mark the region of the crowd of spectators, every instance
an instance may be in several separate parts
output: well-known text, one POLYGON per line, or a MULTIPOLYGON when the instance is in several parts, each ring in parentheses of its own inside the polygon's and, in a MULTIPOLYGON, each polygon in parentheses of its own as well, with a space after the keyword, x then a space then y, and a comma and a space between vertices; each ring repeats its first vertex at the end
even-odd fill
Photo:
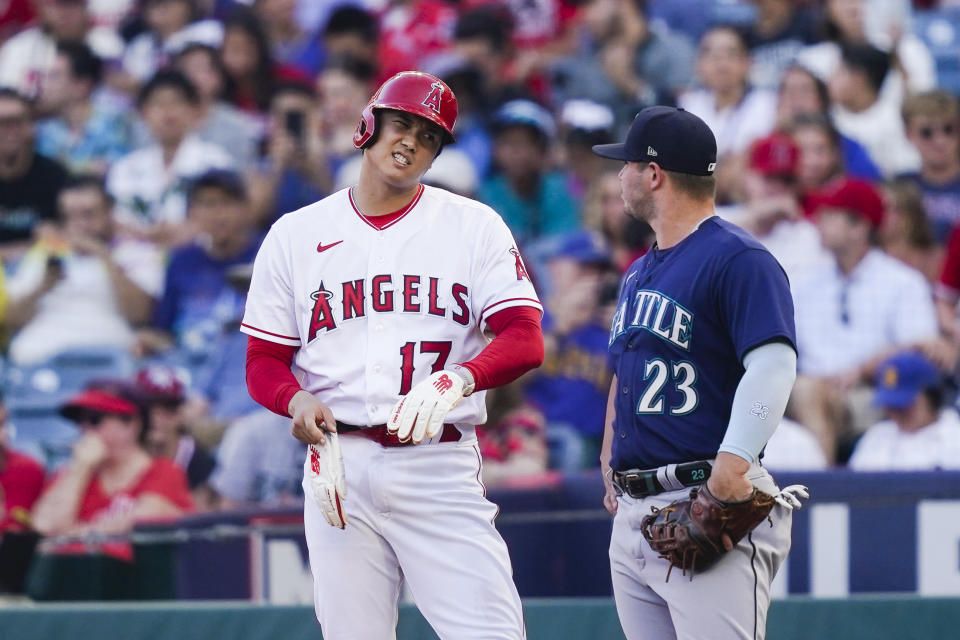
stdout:
POLYGON ((596 466, 610 377, 606 361, 607 329, 621 274, 653 242, 650 227, 624 214, 615 164, 592 155, 590 146, 621 138, 637 110, 653 104, 675 104, 704 118, 719 140, 717 213, 749 230, 776 255, 791 279, 796 309, 800 373, 787 418, 768 448, 771 467, 805 469, 845 465, 863 469, 960 467, 960 427, 952 385, 960 342, 960 86, 939 86, 936 59, 910 19, 949 3, 869 0, 392 0, 197 0, 11 0, 0 7, 0 292, 6 371, 30 371, 77 349, 116 351, 135 362, 139 375, 45 396, 77 429, 69 460, 32 462, 13 446, 32 437, 16 427, 16 404, 39 398, 7 397, 14 418, 0 413, 0 517, 4 529, 32 528, 45 533, 116 532, 141 519, 189 511, 291 503, 300 499, 300 449, 281 418, 257 406, 245 391, 245 340, 238 330, 253 259, 266 229, 280 216, 354 183, 359 165, 352 138, 361 108, 379 82, 398 70, 419 69, 444 77, 460 100, 456 143, 444 149, 425 180, 490 204, 511 227, 544 302, 545 363, 504 392, 491 394, 491 421, 480 433, 490 483, 552 470, 573 471, 596 466))

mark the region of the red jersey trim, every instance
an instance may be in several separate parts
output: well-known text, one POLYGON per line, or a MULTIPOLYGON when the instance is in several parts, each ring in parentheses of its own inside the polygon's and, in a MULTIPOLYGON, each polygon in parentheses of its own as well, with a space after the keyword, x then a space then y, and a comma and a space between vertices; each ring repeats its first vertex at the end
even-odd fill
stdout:
POLYGON ((489 305, 481 311, 480 316, 478 320, 478 324, 482 323, 484 318, 487 314, 487 312, 495 308, 508 303, 520 301, 533 303, 534 304, 522 305, 509 305, 512 306, 531 306, 536 308, 542 312, 543 308, 539 300, 523 297, 516 297, 502 300, 489 305))
MULTIPOLYGON (((263 334, 263 336, 269 336, 273 338, 294 342, 296 344, 288 346, 298 346, 301 342, 299 337, 292 337, 274 333, 254 327, 245 323, 241 323, 241 330, 248 329, 244 332, 251 335, 258 334, 263 334)), ((273 342, 278 341, 268 338, 264 338, 273 342)))
POLYGON ((355 202, 352 195, 353 188, 348 189, 348 198, 353 209, 360 219, 373 229, 382 230, 391 227, 402 219, 416 206, 424 191, 423 185, 419 184, 415 195, 411 201, 406 206, 395 212, 381 216, 366 216, 360 211, 355 202), (380 218, 387 218, 387 221, 380 225, 375 221, 380 218))

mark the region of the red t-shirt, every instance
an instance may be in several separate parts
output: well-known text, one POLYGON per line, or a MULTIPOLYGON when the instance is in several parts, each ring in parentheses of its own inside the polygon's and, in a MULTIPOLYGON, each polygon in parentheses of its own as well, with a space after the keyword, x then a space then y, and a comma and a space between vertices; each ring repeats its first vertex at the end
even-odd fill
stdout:
MULTIPOLYGON (((153 460, 152 464, 131 486, 111 494, 106 493, 100 483, 99 474, 95 474, 87 486, 79 506, 77 516, 78 522, 88 523, 111 514, 124 514, 131 510, 139 497, 145 494, 153 494, 161 496, 186 511, 192 510, 194 506, 185 474, 172 460, 159 458, 153 460)), ((102 553, 126 560, 132 560, 132 547, 126 543, 106 543, 102 549, 102 553)), ((57 553, 87 552, 83 545, 70 544, 57 549, 57 553)))
POLYGON ((30 512, 43 487, 44 477, 44 467, 32 458, 12 450, 6 450, 7 461, 5 467, 0 472, 0 485, 2 489, 4 504, 3 518, 0 522, 0 534, 4 531, 23 531, 28 528, 22 523, 28 522, 30 512))

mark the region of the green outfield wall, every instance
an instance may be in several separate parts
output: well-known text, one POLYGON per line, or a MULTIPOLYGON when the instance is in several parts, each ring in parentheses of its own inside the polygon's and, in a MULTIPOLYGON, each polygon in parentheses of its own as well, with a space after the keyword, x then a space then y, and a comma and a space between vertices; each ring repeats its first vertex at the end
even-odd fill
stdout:
MULTIPOLYGON (((310 607, 264 606, 208 603, 107 604, 0 604, 0 639, 12 640, 322 640, 310 607)), ((769 640, 938 640, 960 638, 960 598, 872 597, 829 600, 798 598, 776 601, 771 610, 767 636, 769 640)), ((612 601, 604 599, 527 600, 525 608, 529 640, 623 640, 612 601)), ((435 635, 414 607, 402 607, 397 636, 399 640, 436 640, 435 635)))

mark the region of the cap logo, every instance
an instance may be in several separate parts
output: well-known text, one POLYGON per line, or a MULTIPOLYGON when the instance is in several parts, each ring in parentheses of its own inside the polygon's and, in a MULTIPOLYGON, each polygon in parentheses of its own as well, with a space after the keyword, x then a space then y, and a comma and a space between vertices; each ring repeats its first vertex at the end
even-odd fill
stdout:
POLYGON ((439 81, 431 84, 431 89, 428 95, 422 102, 423 105, 429 108, 439 115, 442 95, 445 86, 439 81))
POLYGON ((715 170, 716 166, 716 162, 712 162, 708 164, 707 170, 708 172, 712 172, 715 170))
POLYGON ((658 154, 656 150, 651 147, 653 146, 648 146, 647 151, 647 155, 655 157, 659 155, 658 154))
POLYGON ((883 386, 887 388, 892 388, 896 387, 898 380, 898 376, 896 368, 890 367, 884 371, 883 376, 883 386))

